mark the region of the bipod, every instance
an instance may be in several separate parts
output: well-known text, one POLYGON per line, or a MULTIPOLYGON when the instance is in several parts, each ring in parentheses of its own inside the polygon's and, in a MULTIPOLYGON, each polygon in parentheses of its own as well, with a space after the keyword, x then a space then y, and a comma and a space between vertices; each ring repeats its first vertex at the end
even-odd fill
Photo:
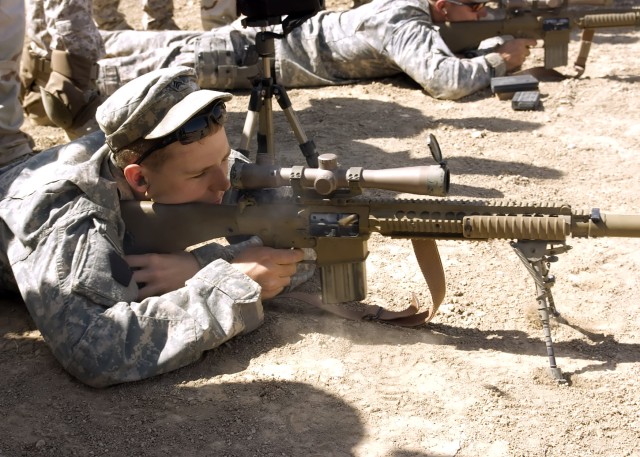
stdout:
POLYGON ((558 260, 556 255, 567 251, 572 248, 565 244, 554 245, 546 241, 530 240, 519 240, 510 244, 532 276, 536 286, 539 318, 542 324, 545 343, 552 377, 560 384, 568 384, 556 362, 549 322, 550 316, 556 318, 560 316, 556 309, 551 291, 551 287, 555 284, 555 277, 549 274, 550 263, 558 260))
POLYGON ((308 165, 314 168, 318 168, 318 156, 314 142, 308 139, 299 121, 284 87, 276 83, 275 78, 272 74, 272 62, 275 57, 275 47, 274 38, 280 38, 285 35, 265 31, 261 31, 256 34, 256 50, 262 62, 262 73, 260 78, 256 78, 253 82, 247 115, 241 137, 239 151, 249 158, 249 147, 251 139, 256 133, 256 127, 258 127, 257 138, 258 147, 255 164, 276 165, 272 98, 275 97, 286 118, 299 144, 300 149, 308 165))

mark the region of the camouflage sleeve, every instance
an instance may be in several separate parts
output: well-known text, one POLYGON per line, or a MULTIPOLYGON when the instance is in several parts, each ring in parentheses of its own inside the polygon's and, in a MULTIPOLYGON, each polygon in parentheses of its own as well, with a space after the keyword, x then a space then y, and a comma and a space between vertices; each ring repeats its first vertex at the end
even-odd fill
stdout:
POLYGON ((428 9, 423 9, 416 6, 401 7, 396 3, 372 17, 363 24, 363 29, 371 46, 380 47, 380 51, 390 57, 400 69, 420 85, 430 95, 438 99, 458 99, 489 86, 494 71, 492 66, 484 56, 467 59, 454 56, 441 37, 436 26, 432 24, 428 9))
POLYGON ((68 372, 86 384, 97 387, 142 379, 179 368, 197 360, 204 351, 217 347, 234 336, 249 332, 261 324, 263 318, 259 285, 223 260, 214 261, 203 268, 180 289, 157 297, 136 301, 138 290, 128 266, 124 260, 114 224, 104 220, 105 208, 81 200, 69 205, 69 209, 54 225, 36 232, 22 242, 13 241, 9 248, 13 270, 26 304, 37 326, 56 357, 68 372))

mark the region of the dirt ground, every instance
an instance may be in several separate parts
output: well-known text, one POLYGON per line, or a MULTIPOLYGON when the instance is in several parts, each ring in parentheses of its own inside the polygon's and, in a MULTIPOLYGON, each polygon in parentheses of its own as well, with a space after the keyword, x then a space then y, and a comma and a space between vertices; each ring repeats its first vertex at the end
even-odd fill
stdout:
MULTIPOLYGON (((282 301, 266 304, 264 326, 211 351, 197 364, 148 380, 96 391, 71 379, 54 359, 19 300, 0 301, 0 456, 391 456, 395 457, 494 456, 640 456, 640 240, 627 238, 573 239, 568 243, 574 248, 553 264, 555 305, 572 326, 552 323, 557 361, 568 383, 560 386, 549 374, 543 333, 537 318, 535 284, 507 241, 439 241, 449 288, 442 308, 429 326, 410 329, 370 322, 344 320, 298 303, 282 301)), ((425 140, 430 132, 436 136, 452 172, 451 198, 479 198, 566 203, 577 209, 599 208, 605 213, 640 214, 640 29, 623 29, 598 32, 583 78, 539 82, 544 107, 536 111, 513 111, 509 102, 496 99, 488 89, 457 102, 433 100, 404 76, 337 87, 288 91, 307 136, 314 139, 319 151, 337 153, 344 167, 360 165, 370 169, 432 164, 425 140)), ((413 291, 427 304, 429 295, 408 242, 372 236, 367 264, 369 293, 366 302, 396 309, 407 305, 413 291)), ((284 165, 305 164, 283 114, 275 109, 279 161, 284 165)), ((230 105, 230 139, 237 145, 248 105, 248 92, 237 92, 230 105)), ((176 0, 177 22, 184 28, 199 28, 197 2, 176 0)), ((39 150, 65 140, 59 129, 24 127, 35 136, 39 150)), ((138 24, 139 4, 126 0, 121 8, 138 24)), ((535 49, 527 67, 539 65, 543 50, 535 49)), ((569 58, 576 56, 578 35, 574 34, 569 58)), ((305 288, 317 290, 317 279, 305 288)))

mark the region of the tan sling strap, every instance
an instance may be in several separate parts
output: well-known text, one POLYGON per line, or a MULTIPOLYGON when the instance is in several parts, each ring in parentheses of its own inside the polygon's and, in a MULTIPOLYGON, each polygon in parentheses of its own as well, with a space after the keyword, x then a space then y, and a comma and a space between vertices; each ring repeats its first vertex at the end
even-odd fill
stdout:
POLYGON ((412 239, 413 246, 417 261, 429 288, 432 299, 432 307, 425 311, 419 312, 421 307, 415 294, 412 294, 412 304, 400 311, 391 311, 376 305, 363 305, 357 309, 349 308, 344 305, 323 303, 318 296, 302 292, 290 292, 278 296, 273 299, 292 298, 345 318, 353 320, 375 320, 399 326, 410 327, 424 325, 433 319, 446 294, 446 284, 444 272, 436 242, 430 239, 412 239))

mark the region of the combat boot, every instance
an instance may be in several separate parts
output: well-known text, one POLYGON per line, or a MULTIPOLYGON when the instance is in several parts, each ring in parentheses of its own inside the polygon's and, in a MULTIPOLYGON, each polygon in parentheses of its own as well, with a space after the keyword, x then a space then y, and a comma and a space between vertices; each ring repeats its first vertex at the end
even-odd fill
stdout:
POLYGON ((173 19, 174 9, 173 0, 142 0, 143 8, 142 22, 143 30, 180 30, 180 29, 173 19))
POLYGON ((73 139, 96 129, 95 113, 102 100, 96 88, 96 79, 98 75, 98 64, 89 59, 61 51, 53 50, 51 60, 51 74, 47 83, 41 90, 44 108, 49 118, 52 122, 66 131, 69 137, 73 139))
POLYGON ((123 30, 134 30, 127 21, 125 15, 118 10, 120 2, 119 0, 93 0, 92 5, 92 17, 98 29, 110 31, 123 30))
POLYGON ((21 84, 19 98, 26 117, 33 125, 50 126, 55 126, 48 117, 43 106, 40 88, 45 86, 49 78, 50 72, 50 61, 25 50, 22 54, 21 66, 19 75, 21 84))

